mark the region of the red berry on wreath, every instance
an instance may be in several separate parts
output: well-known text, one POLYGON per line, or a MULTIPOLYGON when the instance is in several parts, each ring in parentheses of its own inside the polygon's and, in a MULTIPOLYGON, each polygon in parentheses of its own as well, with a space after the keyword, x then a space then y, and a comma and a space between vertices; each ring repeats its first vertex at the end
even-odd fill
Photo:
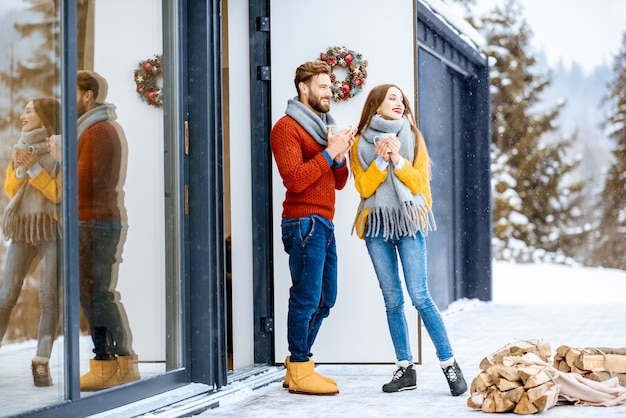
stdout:
POLYGON ((152 70, 152 67, 150 63, 145 63, 144 65, 144 69, 149 72, 152 70))
POLYGON ((350 86, 346 84, 344 84, 343 86, 342 84, 342 89, 344 93, 348 93, 350 89, 350 86))
POLYGON ((146 95, 152 100, 154 99, 156 95, 155 92, 150 92, 146 95))
POLYGON ((345 58, 346 63, 349 64, 350 64, 350 63, 353 59, 352 55, 350 54, 348 54, 345 58))

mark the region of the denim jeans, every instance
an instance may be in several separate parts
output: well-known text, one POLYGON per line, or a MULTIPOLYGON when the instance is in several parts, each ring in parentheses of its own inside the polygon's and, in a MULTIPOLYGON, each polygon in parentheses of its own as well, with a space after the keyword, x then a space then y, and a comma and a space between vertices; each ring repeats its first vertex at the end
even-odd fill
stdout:
POLYGON ((435 346, 437 358, 442 361, 452 358, 453 353, 442 317, 429 292, 427 283, 426 252, 425 240, 422 234, 418 233, 415 238, 411 237, 403 237, 386 241, 381 237, 366 237, 365 242, 382 290, 386 311, 388 325, 394 347, 397 361, 412 360, 408 331, 404 310, 404 300, 398 264, 398 255, 401 263, 407 289, 413 305, 419 313, 426 329, 435 346))
POLYGON ((80 300, 83 312, 88 322, 95 348, 96 358, 103 359, 113 355, 134 355, 132 348, 132 339, 125 310, 120 300, 120 295, 116 290, 118 265, 121 260, 121 255, 125 234, 125 227, 119 222, 107 222, 79 221, 79 260, 80 300), (96 328, 104 329, 106 333, 106 341, 102 338, 97 338, 96 328))
POLYGON ((43 241, 36 245, 29 244, 22 241, 12 241, 6 255, 2 288, 0 295, 0 341, 4 338, 12 311, 20 295, 24 280, 34 259, 38 256, 40 263, 39 293, 40 315, 38 333, 37 356, 49 358, 52 350, 53 343, 56 338, 59 318, 57 263, 57 241, 43 241))
POLYGON ((312 354, 311 349, 324 318, 328 317, 330 309, 334 306, 337 294, 337 262, 336 245, 332 223, 325 224, 321 219, 313 216, 294 219, 290 219, 282 221, 282 239, 285 251, 289 254, 289 265, 292 281, 290 292, 288 315, 288 342, 291 355, 290 362, 306 362, 312 354))

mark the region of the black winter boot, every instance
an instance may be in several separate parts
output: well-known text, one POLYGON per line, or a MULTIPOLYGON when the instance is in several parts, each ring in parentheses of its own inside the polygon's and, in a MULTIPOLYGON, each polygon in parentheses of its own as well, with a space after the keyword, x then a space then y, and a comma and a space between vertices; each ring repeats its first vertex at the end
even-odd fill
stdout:
POLYGON ((467 391, 467 384, 465 380, 462 372, 455 359, 453 365, 443 368, 442 369, 445 376, 448 382, 452 396, 457 396, 461 395, 467 391))
POLYGON ((416 374, 413 364, 409 364, 408 367, 399 367, 394 373, 392 380, 388 384, 383 385, 382 390, 385 392, 389 393, 416 389, 416 374))

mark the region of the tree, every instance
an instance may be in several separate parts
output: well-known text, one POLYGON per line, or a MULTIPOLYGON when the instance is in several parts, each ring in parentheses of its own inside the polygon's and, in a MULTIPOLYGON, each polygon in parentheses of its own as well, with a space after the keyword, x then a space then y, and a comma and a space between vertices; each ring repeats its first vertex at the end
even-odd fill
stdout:
POLYGON ((615 146, 613 150, 614 163, 608 168, 599 204, 600 220, 598 227, 594 235, 594 240, 598 243, 595 255, 595 260, 598 264, 608 267, 617 268, 626 270, 626 33, 624 33, 621 50, 615 59, 613 68, 614 78, 609 84, 605 101, 611 105, 605 126, 609 131, 609 137, 615 141, 615 146))
POLYGON ((491 12, 479 19, 477 23, 470 21, 487 40, 485 52, 490 61, 492 112, 491 116, 494 247, 494 255, 499 258, 514 258, 521 261, 530 260, 537 250, 573 256, 587 233, 580 225, 583 213, 581 206, 583 182, 573 182, 570 175, 580 162, 566 160, 566 151, 571 145, 571 139, 558 136, 550 140, 541 140, 545 135, 556 130, 556 120, 564 103, 558 104, 544 112, 538 110, 542 92, 550 83, 550 75, 535 74, 534 69, 536 62, 530 47, 531 31, 522 16, 522 10, 515 0, 507 0, 502 7, 496 6, 491 12))

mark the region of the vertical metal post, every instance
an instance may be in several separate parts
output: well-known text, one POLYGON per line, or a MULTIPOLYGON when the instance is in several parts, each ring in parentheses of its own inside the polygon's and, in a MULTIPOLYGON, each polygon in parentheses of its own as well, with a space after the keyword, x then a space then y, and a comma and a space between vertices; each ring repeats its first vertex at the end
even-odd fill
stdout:
POLYGON ((63 162, 62 167, 63 185, 62 208, 62 255, 63 265, 61 278, 64 282, 64 306, 65 380, 65 395, 67 400, 75 400, 80 399, 79 366, 79 291, 78 254, 78 214, 77 165, 77 114, 76 91, 77 56, 77 22, 76 13, 77 9, 76 0, 61 1, 61 90, 63 134, 63 162))

